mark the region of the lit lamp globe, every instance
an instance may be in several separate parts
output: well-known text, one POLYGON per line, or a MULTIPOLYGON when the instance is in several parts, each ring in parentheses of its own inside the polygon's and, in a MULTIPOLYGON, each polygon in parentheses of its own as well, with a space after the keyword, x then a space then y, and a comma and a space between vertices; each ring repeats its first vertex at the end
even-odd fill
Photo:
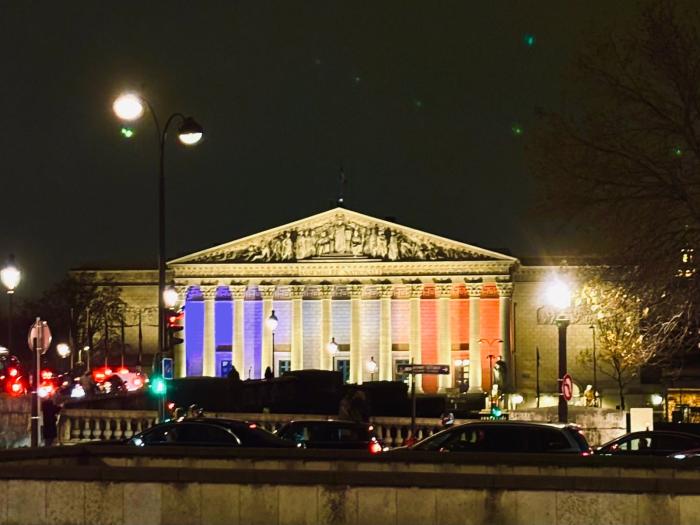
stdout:
POLYGON ((163 290, 163 302, 166 308, 173 309, 178 303, 179 297, 177 292, 173 287, 168 287, 163 290))
POLYGON ((335 355, 338 351, 338 345, 336 342, 334 337, 333 337, 327 346, 327 350, 331 355, 335 355))
POLYGON ((140 97, 132 93, 125 93, 116 98, 113 104, 113 110, 117 117, 126 121, 131 121, 139 119, 143 115, 144 109, 144 105, 140 97))
POLYGON ((58 354, 61 358, 66 358, 70 355, 71 351, 70 347, 65 343, 60 343, 56 345, 56 350, 58 354))
POLYGON ((195 145, 200 142, 203 136, 203 128, 191 117, 185 117, 178 133, 178 137, 181 143, 188 146, 195 145))
POLYGON ((271 315, 267 318, 266 323, 267 327, 273 332, 275 331, 278 325, 278 319, 275 314, 275 310, 272 310, 271 315))
POLYGON ((374 361, 374 357, 371 357, 369 361, 367 361, 366 366, 367 372, 373 375, 374 374, 378 371, 378 364, 374 361))
POLYGON ((0 279, 7 290, 8 293, 10 294, 14 293, 14 289, 17 287, 20 282, 21 278, 21 273, 15 266, 11 261, 7 266, 0 271, 0 279))
POLYGON ((546 295, 547 303, 559 311, 564 310, 570 306, 572 295, 570 287, 564 282, 558 279, 556 279, 550 283, 546 290, 546 295))

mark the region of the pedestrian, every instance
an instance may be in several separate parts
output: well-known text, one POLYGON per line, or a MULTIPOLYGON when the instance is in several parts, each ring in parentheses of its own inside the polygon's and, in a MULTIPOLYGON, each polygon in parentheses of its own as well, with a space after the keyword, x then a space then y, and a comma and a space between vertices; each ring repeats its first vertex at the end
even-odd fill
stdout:
POLYGON ((230 370, 227 375, 227 378, 233 381, 240 381, 240 375, 235 366, 232 366, 230 370))
POLYGON ((274 375, 272 371, 270 366, 267 366, 264 373, 264 378, 267 380, 273 379, 274 377, 274 375))
POLYGON ((448 428, 454 425, 455 419, 454 414, 451 412, 444 412, 441 416, 441 421, 443 428, 448 428))
POLYGON ((42 436, 46 447, 51 446, 57 436, 57 418, 60 408, 54 403, 52 399, 46 399, 41 402, 42 418, 43 422, 42 429, 42 436))
POLYGON ((122 392, 126 390, 126 385, 122 378, 117 374, 112 374, 108 380, 110 387, 110 393, 122 392))
POLYGON ((95 394, 95 382, 90 371, 91 370, 86 370, 84 374, 80 378, 79 382, 81 386, 86 397, 91 396, 95 394))

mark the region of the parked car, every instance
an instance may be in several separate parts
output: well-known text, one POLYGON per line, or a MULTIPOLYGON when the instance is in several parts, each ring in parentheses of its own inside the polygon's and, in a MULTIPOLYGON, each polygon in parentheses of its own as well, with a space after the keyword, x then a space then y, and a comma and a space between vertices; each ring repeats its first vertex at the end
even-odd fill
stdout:
POLYGON ((505 421, 478 421, 464 424, 446 429, 405 448, 406 450, 421 451, 473 453, 478 452, 517 453, 562 453, 590 455, 592 451, 583 433, 578 426, 569 424, 555 424, 535 422, 505 421))
POLYGON ((243 447, 278 448, 293 448, 298 447, 295 443, 282 439, 250 422, 245 421, 209 418, 194 418, 166 422, 157 425, 132 437, 126 443, 137 446, 166 446, 170 445, 243 447))
POLYGON ((274 433, 279 437, 307 448, 328 449, 349 449, 366 450, 375 455, 383 450, 383 445, 376 435, 373 426, 365 423, 341 420, 319 420, 292 420, 281 427, 274 433))
POLYGON ((700 448, 700 436, 688 433, 673 431, 643 431, 626 434, 610 441, 597 448, 595 453, 599 455, 641 455, 668 456, 678 452, 700 448))

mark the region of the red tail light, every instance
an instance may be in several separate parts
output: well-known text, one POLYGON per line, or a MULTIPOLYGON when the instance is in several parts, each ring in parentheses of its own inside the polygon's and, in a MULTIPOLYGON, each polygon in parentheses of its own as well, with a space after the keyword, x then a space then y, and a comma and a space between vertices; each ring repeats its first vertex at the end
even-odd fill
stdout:
POLYGON ((16 368, 9 368, 8 370, 8 374, 10 377, 14 377, 18 376, 18 369, 16 368))
POLYGON ((23 389, 21 383, 12 383, 10 389, 10 393, 14 395, 19 395, 21 394, 23 389))
POLYGON ((374 440, 370 442, 369 448, 369 452, 372 454, 378 454, 382 452, 382 447, 378 442, 374 440))

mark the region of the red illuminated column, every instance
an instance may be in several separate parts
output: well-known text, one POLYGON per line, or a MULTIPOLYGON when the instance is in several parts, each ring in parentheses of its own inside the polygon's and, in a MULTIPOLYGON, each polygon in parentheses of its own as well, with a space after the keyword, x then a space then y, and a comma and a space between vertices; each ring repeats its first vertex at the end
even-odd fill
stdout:
MULTIPOLYGON (((436 284, 436 295, 438 298, 438 320, 437 324, 438 364, 444 364, 451 365, 451 348, 452 344, 450 318, 450 304, 452 289, 452 284, 436 284)), ((450 366, 450 375, 439 375, 439 391, 443 392, 452 385, 452 366, 450 366)))
POLYGON ((267 320, 270 316, 273 309, 273 298, 276 286, 272 285, 261 285, 258 287, 262 298, 262 315, 261 322, 262 338, 261 361, 261 377, 263 376, 268 365, 274 371, 272 339, 272 331, 268 326, 267 320))
POLYGON ((291 370, 299 370, 303 368, 303 297, 305 286, 291 286, 290 291, 292 299, 291 318, 292 316, 291 353, 290 351, 291 366, 291 370))
POLYGON ((469 363, 469 393, 482 393, 482 376, 481 361, 480 338, 480 300, 482 288, 482 283, 468 283, 467 287, 469 295, 469 363))
MULTIPOLYGON (((413 363, 418 364, 422 362, 421 333, 421 299, 423 288, 423 284, 410 284, 410 323, 409 346, 410 358, 413 363)), ((418 375, 415 378, 416 392, 422 392, 422 376, 418 375)))
POLYGON ((363 368, 363 364, 361 361, 361 348, 362 334, 361 330, 362 322, 362 301, 363 285, 349 285, 348 290, 351 300, 351 317, 350 352, 350 381, 358 384, 362 384, 363 368))
POLYGON ((215 376, 215 306, 216 286, 202 286, 201 290, 204 297, 204 342, 202 366, 202 376, 215 376))
POLYGON ((330 342, 332 337, 332 298, 334 287, 331 285, 323 285, 319 287, 319 292, 321 299, 321 324, 320 328, 321 338, 320 337, 321 345, 319 350, 320 354, 320 370, 332 370, 332 357, 327 350, 327 346, 330 342))
POLYGON ((499 311, 500 329, 499 334, 501 342, 500 354, 507 368, 505 379, 504 391, 508 393, 512 392, 511 388, 513 384, 513 380, 514 374, 510 344, 511 340, 511 299, 513 291, 513 283, 497 283, 497 287, 499 296, 499 311))
POLYGON ((391 310, 393 290, 393 286, 390 284, 379 286, 380 304, 379 346, 379 379, 389 381, 393 379, 392 368, 392 341, 391 337, 392 331, 392 314, 391 310))

